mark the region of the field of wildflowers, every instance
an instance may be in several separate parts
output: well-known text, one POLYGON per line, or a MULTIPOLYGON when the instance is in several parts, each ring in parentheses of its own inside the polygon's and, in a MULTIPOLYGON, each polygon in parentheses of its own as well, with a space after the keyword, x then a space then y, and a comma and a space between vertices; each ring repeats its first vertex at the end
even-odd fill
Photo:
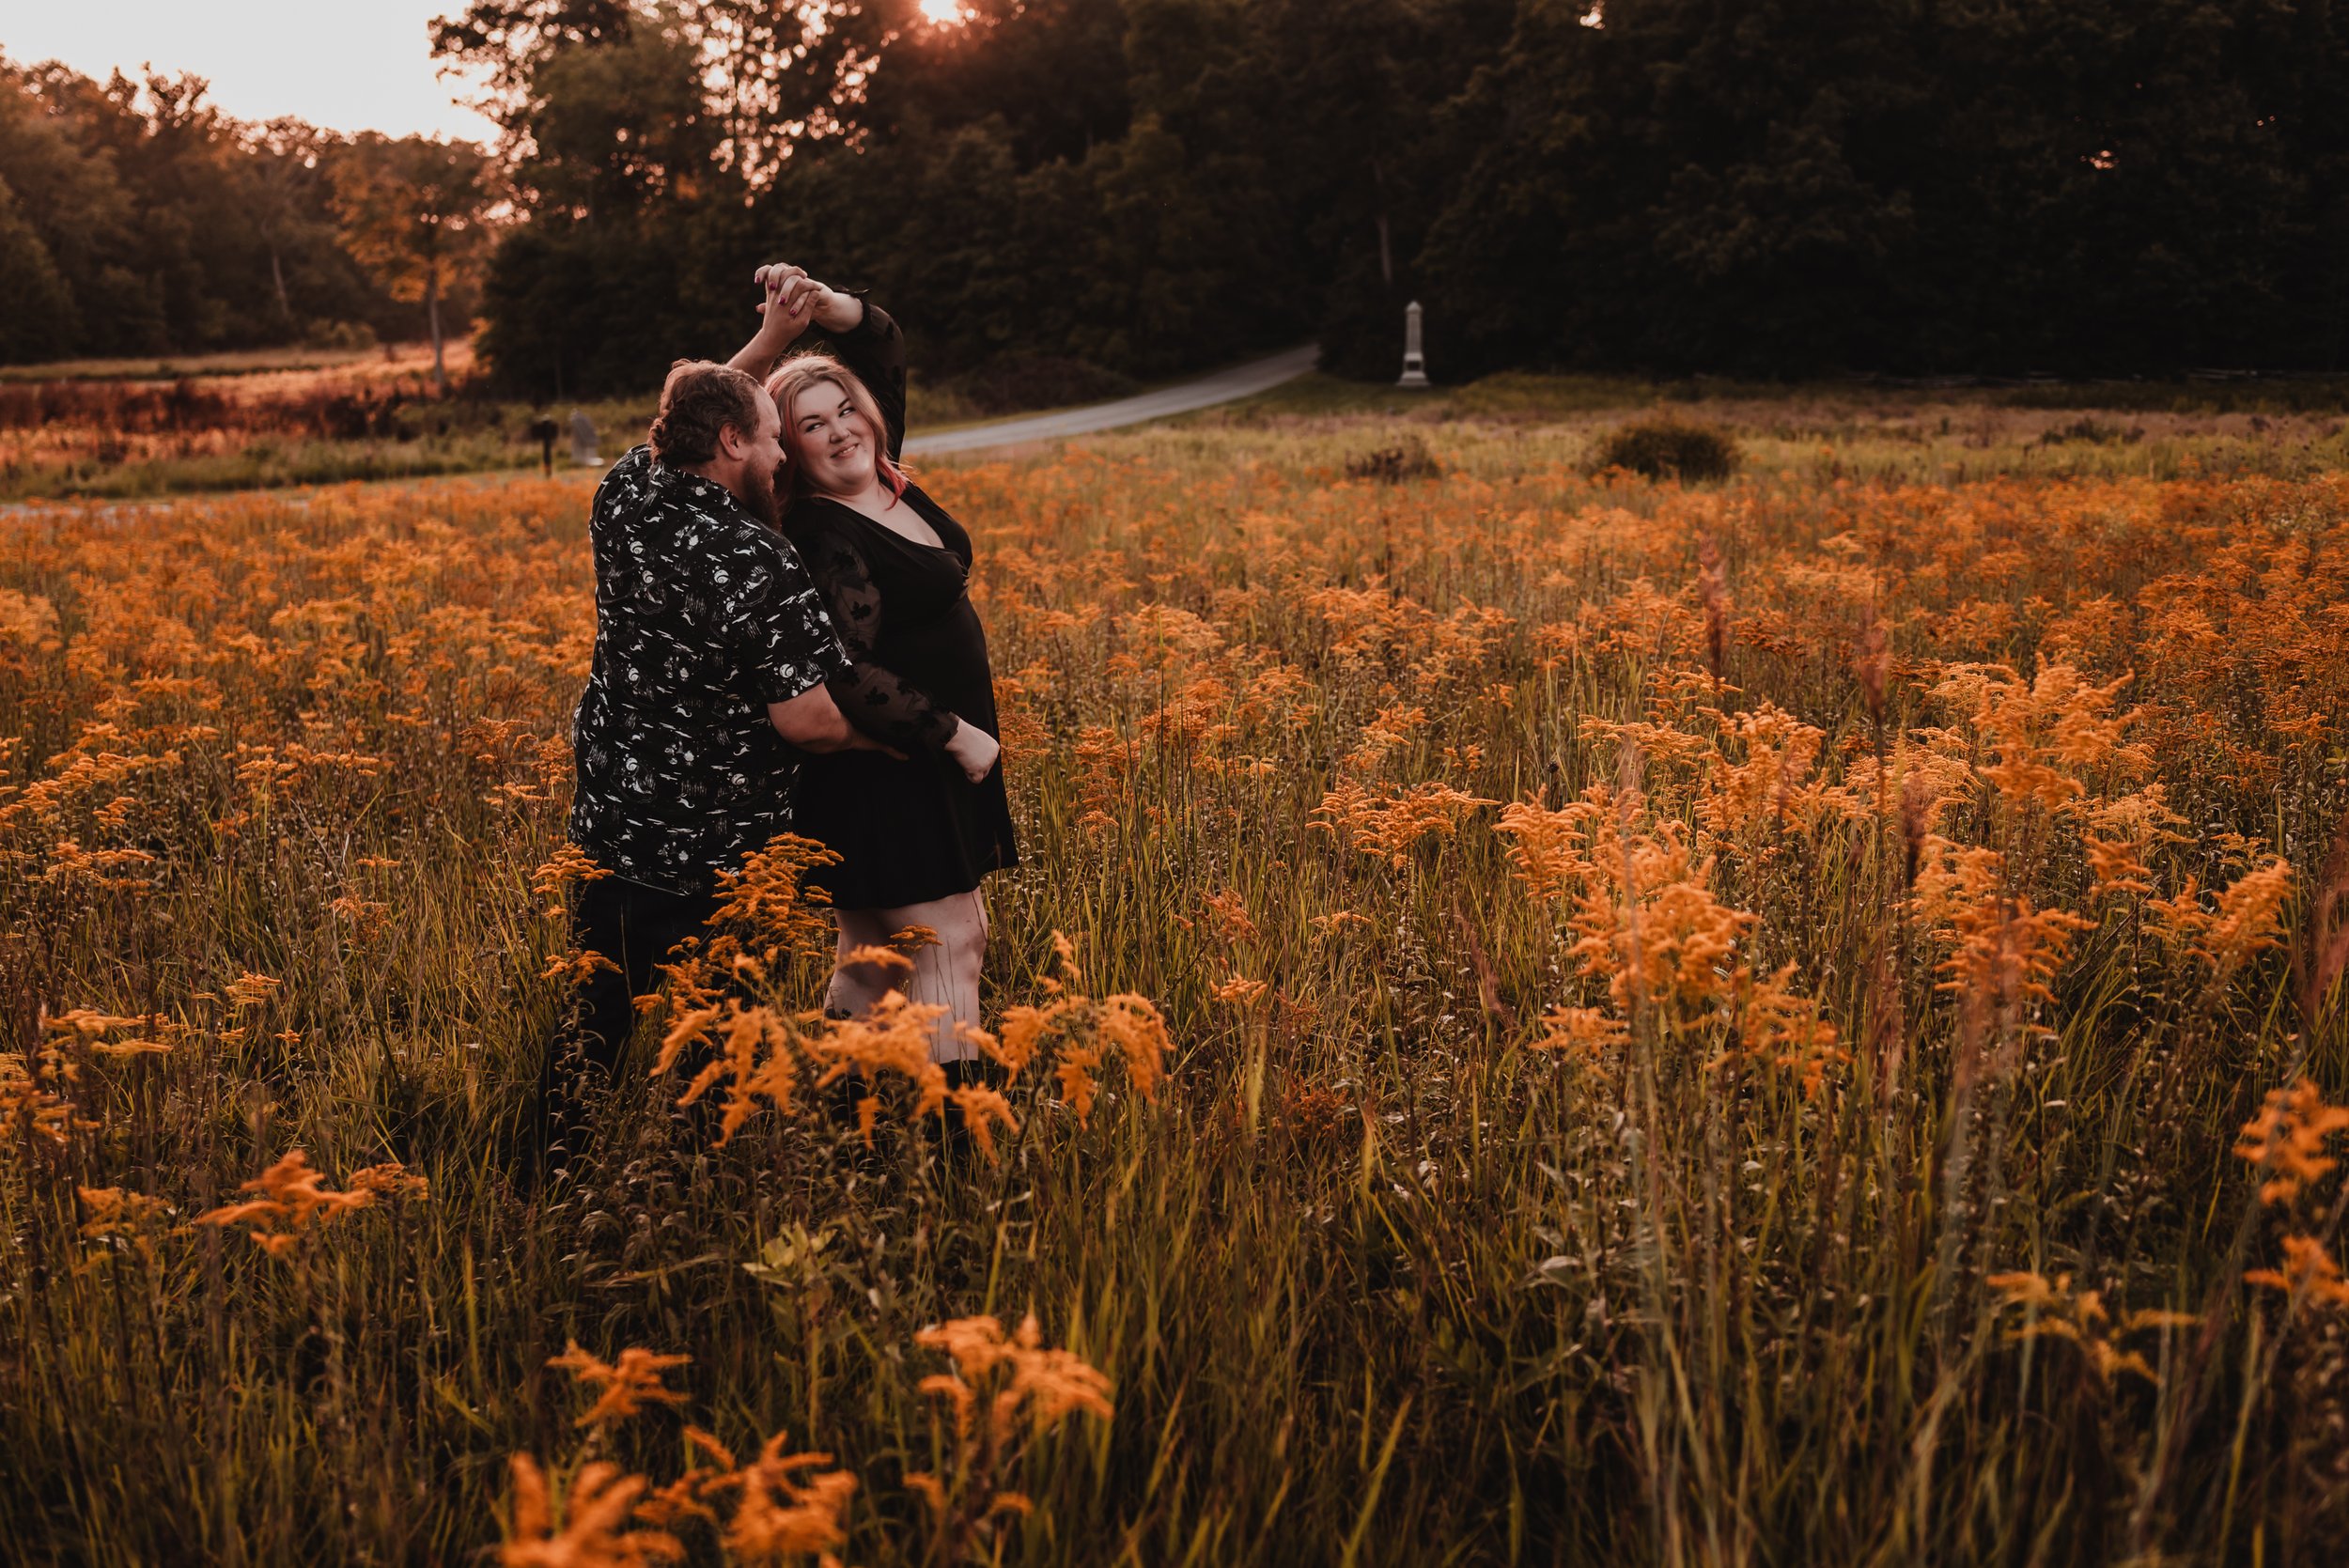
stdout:
POLYGON ((593 636, 582 479, 378 487, 29 512, 0 531, 0 1538, 26 1561, 664 1563, 2323 1562, 2349 1529, 2349 1287, 2341 1271, 2349 1067, 2349 480, 2271 431, 2179 432, 2157 461, 2121 438, 1750 429, 1740 476, 1699 488, 1587 472, 1575 427, 1320 413, 1234 416, 928 475, 975 536, 1028 868, 997 883, 988 1014, 1010 1087, 964 1105, 987 1147, 967 1168, 941 1168, 918 1125, 939 1097, 909 1008, 842 1025, 811 1016, 830 955, 785 842, 748 870, 711 952, 647 1009, 641 1081, 579 1186, 528 1205, 510 1184, 512 1132, 568 971, 563 890, 595 869, 563 848, 568 719, 593 636), (851 1121, 829 1115, 823 1083, 857 1062, 878 1086, 851 1121))

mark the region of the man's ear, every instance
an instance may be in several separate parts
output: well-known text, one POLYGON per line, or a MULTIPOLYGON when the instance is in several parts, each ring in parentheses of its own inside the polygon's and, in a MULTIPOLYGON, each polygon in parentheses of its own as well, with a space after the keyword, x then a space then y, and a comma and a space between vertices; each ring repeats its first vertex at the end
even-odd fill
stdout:
POLYGON ((719 432, 719 455, 729 461, 739 461, 747 457, 753 443, 752 436, 731 423, 722 424, 719 432))

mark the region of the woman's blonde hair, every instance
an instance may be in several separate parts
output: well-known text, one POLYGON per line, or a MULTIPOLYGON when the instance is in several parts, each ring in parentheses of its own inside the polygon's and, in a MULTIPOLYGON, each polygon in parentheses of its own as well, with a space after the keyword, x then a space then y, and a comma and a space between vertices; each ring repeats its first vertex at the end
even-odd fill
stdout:
POLYGON ((769 376, 764 385, 776 407, 786 433, 785 446, 792 494, 809 494, 803 469, 794 454, 789 436, 794 425, 793 403, 799 395, 820 384, 838 386, 873 432, 876 471, 894 499, 901 498, 910 479, 907 470, 888 455, 888 429, 870 389, 850 370, 827 352, 812 351, 788 358, 769 376))

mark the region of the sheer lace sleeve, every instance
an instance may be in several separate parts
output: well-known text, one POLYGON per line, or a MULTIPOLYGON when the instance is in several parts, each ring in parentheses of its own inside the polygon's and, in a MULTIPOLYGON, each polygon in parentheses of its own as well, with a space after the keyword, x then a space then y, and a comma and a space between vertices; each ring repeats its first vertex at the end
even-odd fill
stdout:
POLYGON ((844 717, 859 730, 877 740, 909 753, 934 753, 945 748, 961 721, 872 659, 883 614, 882 601, 860 551, 835 529, 812 530, 801 545, 801 553, 823 598, 835 629, 848 652, 850 663, 826 682, 844 717))

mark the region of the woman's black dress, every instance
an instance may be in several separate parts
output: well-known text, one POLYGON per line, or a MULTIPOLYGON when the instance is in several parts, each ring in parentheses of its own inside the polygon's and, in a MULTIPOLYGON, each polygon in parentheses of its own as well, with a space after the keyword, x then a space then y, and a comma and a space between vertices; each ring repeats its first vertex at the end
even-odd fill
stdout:
MULTIPOLYGON (((809 876, 841 908, 896 908, 972 891, 989 871, 1016 867, 1018 857, 1002 766, 975 785, 942 750, 960 722, 999 733, 985 632, 966 590, 973 553, 968 531, 918 488, 909 485, 900 502, 931 526, 944 548, 923 545, 834 501, 802 496, 788 511, 784 526, 822 593, 853 663, 828 684, 844 715, 856 728, 906 754, 906 761, 867 751, 812 756, 801 768, 794 831, 822 842, 842 860, 809 876)), ((859 329, 832 337, 838 358, 871 389, 882 412, 893 459, 903 439, 904 379, 902 339, 886 315, 868 305, 859 329)))

